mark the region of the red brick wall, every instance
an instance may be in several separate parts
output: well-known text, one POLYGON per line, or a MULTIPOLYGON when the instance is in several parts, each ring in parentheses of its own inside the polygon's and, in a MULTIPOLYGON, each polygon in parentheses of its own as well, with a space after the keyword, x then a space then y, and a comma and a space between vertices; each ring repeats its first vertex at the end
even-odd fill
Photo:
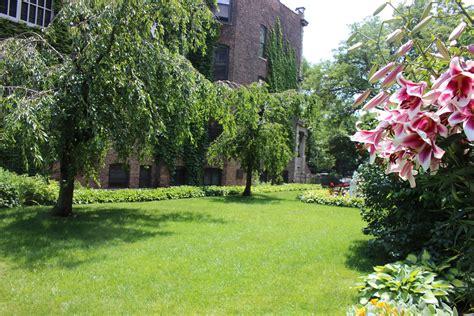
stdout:
POLYGON ((261 25, 266 26, 268 30, 272 29, 279 16, 282 25, 283 33, 297 53, 297 58, 298 66, 301 62, 303 27, 301 21, 303 16, 298 14, 276 0, 232 0, 232 18, 230 24, 224 24, 222 28, 219 43, 224 44, 230 47, 229 64, 229 80, 244 85, 258 81, 258 76, 267 78, 267 61, 258 56, 259 48, 259 38, 261 25))

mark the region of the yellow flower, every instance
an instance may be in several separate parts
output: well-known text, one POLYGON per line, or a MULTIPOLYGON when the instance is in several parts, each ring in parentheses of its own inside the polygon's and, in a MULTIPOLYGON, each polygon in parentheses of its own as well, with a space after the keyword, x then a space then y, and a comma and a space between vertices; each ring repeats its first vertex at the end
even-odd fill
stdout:
POLYGON ((378 301, 378 298, 373 298, 375 299, 371 299, 370 302, 372 305, 376 305, 378 301))
POLYGON ((360 307, 362 308, 358 309, 357 314, 357 316, 366 316, 366 314, 365 307, 360 307))

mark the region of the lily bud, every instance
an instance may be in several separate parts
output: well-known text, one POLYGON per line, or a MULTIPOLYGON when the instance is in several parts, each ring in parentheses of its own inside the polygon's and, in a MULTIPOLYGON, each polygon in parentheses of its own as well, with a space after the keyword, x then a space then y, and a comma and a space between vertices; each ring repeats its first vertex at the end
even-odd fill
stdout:
POLYGON ((474 55, 474 44, 471 44, 467 46, 467 49, 470 54, 474 55))
POLYGON ((369 110, 374 108, 379 105, 383 104, 385 102, 389 99, 389 94, 384 91, 382 91, 378 94, 367 103, 363 108, 365 110, 369 110))
POLYGON ((378 71, 373 75, 370 77, 369 82, 372 83, 373 83, 380 79, 384 76, 391 71, 395 64, 393 63, 395 62, 391 62, 385 66, 378 71))
POLYGON ((449 52, 448 50, 441 40, 439 38, 435 40, 435 44, 439 52, 445 59, 449 60, 450 58, 449 52))
POLYGON ((353 107, 356 107, 363 103, 367 98, 370 94, 371 93, 371 89, 367 89, 361 94, 360 94, 354 102, 353 105, 353 107))
POLYGON ((423 29, 433 17, 432 15, 429 15, 421 21, 414 27, 412 31, 412 35, 416 34, 417 33, 423 29))
POLYGON ((391 86, 396 80, 397 75, 403 70, 403 65, 398 65, 395 69, 391 71, 383 81, 381 86, 385 88, 391 86))
POLYGON ((399 57, 403 56, 410 50, 411 50, 414 44, 413 40, 409 40, 408 42, 404 44, 399 48, 395 54, 395 55, 399 57))
POLYGON ((352 52, 352 51, 356 50, 362 46, 364 44, 361 42, 359 42, 355 44, 348 48, 348 52, 352 52))
POLYGON ((463 32, 467 26, 467 23, 463 21, 453 30, 448 39, 449 41, 456 40, 463 32))
POLYGON ((403 31, 401 29, 397 29, 386 37, 386 42, 389 43, 396 42, 402 39, 403 37, 403 31))

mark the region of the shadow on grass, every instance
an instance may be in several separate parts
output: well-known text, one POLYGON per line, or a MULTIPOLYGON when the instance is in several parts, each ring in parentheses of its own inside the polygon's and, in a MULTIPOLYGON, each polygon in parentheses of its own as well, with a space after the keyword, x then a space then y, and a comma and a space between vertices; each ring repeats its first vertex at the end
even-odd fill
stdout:
POLYGON ((383 265, 390 261, 384 254, 383 250, 375 245, 369 240, 358 240, 352 242, 349 248, 349 252, 346 258, 345 265, 349 268, 358 271, 362 273, 369 273, 373 272, 373 267, 377 265, 383 265))
POLYGON ((18 265, 31 269, 38 267, 46 260, 52 260, 54 264, 66 268, 73 268, 83 263, 95 260, 91 254, 83 252, 105 246, 109 246, 122 243, 131 243, 148 238, 168 236, 174 234, 163 229, 165 222, 217 223, 222 224, 226 223, 221 219, 216 219, 204 213, 182 212, 164 213, 157 211, 154 215, 152 210, 143 211, 135 209, 105 208, 84 208, 75 209, 75 216, 68 218, 52 218, 48 208, 31 208, 11 210, 4 212, 0 212, 0 256, 13 259, 18 265))
POLYGON ((284 199, 273 196, 270 196, 262 194, 252 194, 252 196, 247 196, 237 195, 221 197, 216 197, 210 201, 217 202, 231 203, 246 204, 256 204, 254 205, 261 204, 277 204, 283 201, 287 201, 289 199, 284 199))

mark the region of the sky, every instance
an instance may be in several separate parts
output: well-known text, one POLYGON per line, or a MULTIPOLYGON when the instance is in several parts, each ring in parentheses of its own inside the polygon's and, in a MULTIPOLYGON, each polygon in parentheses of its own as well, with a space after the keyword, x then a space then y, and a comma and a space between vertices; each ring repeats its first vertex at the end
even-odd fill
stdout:
MULTIPOLYGON (((316 63, 321 60, 330 59, 332 56, 332 50, 338 47, 339 43, 349 37, 350 30, 348 26, 350 24, 361 21, 366 17, 371 15, 385 0, 279 0, 293 10, 298 7, 306 7, 305 17, 309 24, 304 30, 304 36, 303 53, 304 57, 312 63, 316 63)), ((387 7, 380 14, 383 20, 392 16, 392 9, 387 7)), ((474 0, 465 0, 464 3, 470 5, 474 4, 474 0)), ((393 1, 396 2, 404 2, 402 1, 393 1)), ((410 3, 410 0, 405 1, 410 3)))

